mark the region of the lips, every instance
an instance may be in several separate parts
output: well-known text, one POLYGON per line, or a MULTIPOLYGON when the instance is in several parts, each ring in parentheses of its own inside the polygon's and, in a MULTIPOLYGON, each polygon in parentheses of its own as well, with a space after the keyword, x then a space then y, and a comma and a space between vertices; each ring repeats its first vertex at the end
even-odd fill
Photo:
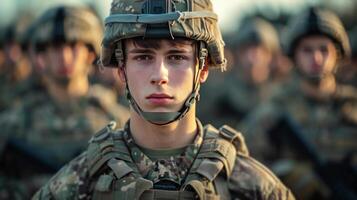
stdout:
POLYGON ((58 73, 61 75, 68 75, 72 74, 73 70, 73 68, 71 67, 60 67, 62 68, 58 69, 58 73))
POLYGON ((146 97, 146 99, 148 99, 150 103, 158 105, 162 105, 170 103, 173 99, 173 97, 169 95, 162 93, 154 93, 156 94, 152 94, 146 97))
POLYGON ((311 67, 311 71, 314 73, 319 73, 321 71, 322 67, 322 66, 317 64, 313 64, 311 67))

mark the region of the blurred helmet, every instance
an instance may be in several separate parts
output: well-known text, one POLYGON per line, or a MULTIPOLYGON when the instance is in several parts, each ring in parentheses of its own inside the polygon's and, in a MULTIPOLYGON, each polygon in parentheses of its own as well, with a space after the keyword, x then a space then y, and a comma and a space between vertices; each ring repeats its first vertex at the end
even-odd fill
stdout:
POLYGON ((234 46, 232 47, 235 48, 240 47, 246 45, 262 45, 272 52, 276 52, 280 51, 280 45, 278 35, 276 30, 273 25, 269 22, 261 18, 252 18, 254 19, 249 19, 245 20, 236 32, 237 36, 236 34, 232 42, 234 46))
POLYGON ((122 45, 122 40, 135 37, 150 38, 168 38, 172 39, 177 37, 190 39, 203 42, 207 49, 210 67, 216 67, 224 70, 226 66, 226 60, 224 56, 224 43, 217 23, 218 17, 213 11, 211 0, 141 0, 137 1, 127 0, 113 0, 110 15, 105 21, 105 32, 102 47, 101 61, 103 66, 112 67, 116 67, 123 60, 122 45))
POLYGON ((295 16, 290 23, 288 30, 285 38, 287 55, 292 57, 299 41, 303 38, 310 35, 324 35, 330 38, 335 44, 340 54, 341 58, 348 58, 350 55, 350 47, 348 37, 345 29, 342 23, 336 14, 330 11, 322 9, 312 7, 295 16))
POLYGON ((100 41, 102 37, 103 32, 103 28, 101 23, 96 14, 90 9, 85 7, 65 6, 60 6, 48 10, 38 19, 34 25, 36 28, 35 34, 32 40, 37 48, 47 45, 51 43, 64 42, 75 42, 79 41, 83 42, 88 45, 99 55, 100 49, 100 41))

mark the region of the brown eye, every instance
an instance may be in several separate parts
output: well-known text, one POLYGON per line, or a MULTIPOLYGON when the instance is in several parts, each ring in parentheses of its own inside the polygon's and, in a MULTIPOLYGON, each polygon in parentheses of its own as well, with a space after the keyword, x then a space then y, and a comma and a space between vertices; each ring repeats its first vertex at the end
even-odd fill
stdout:
POLYGON ((139 61, 148 61, 152 59, 152 56, 148 55, 140 55, 136 56, 132 59, 139 61))
POLYGON ((168 57, 170 61, 171 60, 176 61, 188 59, 184 56, 180 55, 172 55, 168 57))
POLYGON ((322 53, 327 53, 328 51, 328 47, 326 46, 322 46, 321 45, 320 50, 322 53))
POLYGON ((314 50, 310 47, 306 46, 302 48, 302 51, 305 53, 312 53, 313 51, 314 50))

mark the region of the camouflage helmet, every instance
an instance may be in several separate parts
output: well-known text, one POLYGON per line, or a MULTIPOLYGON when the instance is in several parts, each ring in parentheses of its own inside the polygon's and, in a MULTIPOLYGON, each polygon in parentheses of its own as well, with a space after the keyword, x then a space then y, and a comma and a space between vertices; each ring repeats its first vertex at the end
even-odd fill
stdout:
POLYGON ((121 44, 123 39, 138 37, 149 38, 173 38, 178 37, 191 39, 204 42, 208 52, 209 66, 219 68, 224 70, 226 66, 226 60, 224 56, 224 43, 217 23, 218 17, 213 11, 212 3, 208 0, 138 0, 134 1, 130 0, 113 0, 110 15, 105 21, 105 33, 102 45, 101 62, 103 66, 110 67, 116 67, 123 59, 121 44))
POLYGON ((235 33, 237 34, 232 42, 234 46, 234 48, 240 47, 243 45, 256 44, 260 44, 266 47, 269 51, 273 52, 277 52, 280 51, 280 45, 277 31, 276 30, 272 24, 264 19, 260 18, 249 18, 251 19, 244 20, 242 24, 235 33))
POLYGON ((336 14, 330 11, 313 7, 304 11, 300 14, 296 15, 296 17, 292 19, 285 37, 287 55, 293 58, 295 49, 302 38, 309 35, 325 35, 331 39, 332 39, 340 54, 341 58, 348 58, 350 55, 350 47, 347 33, 341 21, 336 14))
POLYGON ((36 21, 34 25, 36 28, 35 34, 32 40, 36 47, 45 46, 50 43, 55 42, 72 42, 79 41, 83 42, 91 47, 97 55, 99 55, 100 49, 100 41, 102 37, 103 33, 103 29, 102 24, 97 15, 90 9, 86 7, 74 6, 58 6, 60 7, 55 7, 48 10, 36 21))

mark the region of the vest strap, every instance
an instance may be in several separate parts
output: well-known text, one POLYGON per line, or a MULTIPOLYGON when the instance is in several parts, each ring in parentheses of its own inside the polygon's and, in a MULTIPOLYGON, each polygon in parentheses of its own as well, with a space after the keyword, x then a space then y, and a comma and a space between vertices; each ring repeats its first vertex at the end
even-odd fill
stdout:
POLYGON ((113 171, 117 179, 120 179, 130 173, 133 172, 133 169, 128 166, 123 160, 117 160, 116 158, 112 158, 112 159, 108 161, 108 165, 113 171))

